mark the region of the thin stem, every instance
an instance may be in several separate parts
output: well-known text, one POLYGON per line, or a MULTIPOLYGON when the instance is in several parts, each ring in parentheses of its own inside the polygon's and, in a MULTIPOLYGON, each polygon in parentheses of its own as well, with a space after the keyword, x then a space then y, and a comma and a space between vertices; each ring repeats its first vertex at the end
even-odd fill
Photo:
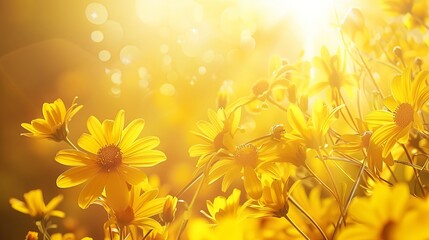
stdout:
POLYGON ((203 177, 197 189, 194 194, 190 203, 185 213, 184 214, 184 219, 181 225, 179 233, 177 239, 179 240, 185 229, 187 225, 189 218, 190 218, 191 210, 194 204, 196 199, 202 188, 203 184, 205 181, 205 176, 203 173, 203 177))
POLYGON ((190 188, 203 176, 203 172, 200 173, 195 177, 182 189, 175 195, 178 198, 180 198, 182 195, 183 194, 190 188))
MULTIPOLYGON (((347 212, 352 200, 355 195, 357 188, 359 185, 360 180, 365 169, 365 162, 366 158, 364 158, 353 186, 347 199, 346 203, 344 207, 343 212, 347 212)), ((344 219, 344 215, 341 215, 338 221, 333 233, 332 238, 334 238, 337 231, 339 229, 343 222, 345 218, 344 219)))
MULTIPOLYGON (((412 167, 413 170, 415 175, 416 181, 417 181, 421 191, 424 196, 426 196, 426 192, 423 186, 423 183, 422 183, 417 170, 416 168, 412 167)), ((403 144, 401 144, 408 159, 410 163, 411 164, 413 165, 412 159, 405 145, 403 144)))
POLYGON ((325 240, 328 240, 328 238, 321 228, 313 218, 307 213, 303 207, 299 205, 295 199, 291 196, 289 196, 288 199, 301 213, 307 217, 307 218, 312 224, 321 234, 325 240))
POLYGON ((286 112, 288 111, 286 108, 277 103, 268 95, 267 94, 267 98, 269 102, 273 104, 280 109, 286 112))
POLYGON ((79 149, 72 143, 68 137, 67 137, 63 140, 75 149, 75 150, 79 151, 79 149))
POLYGON ((377 83, 370 70, 362 56, 359 50, 357 49, 358 56, 359 56, 362 62, 365 69, 370 77, 370 78, 372 81, 375 87, 382 97, 383 98, 384 98, 383 94, 380 89, 377 83))
POLYGON ((330 180, 332 184, 334 189, 335 195, 334 195, 340 207, 341 216, 342 215, 344 215, 344 213, 341 206, 342 206, 341 202, 340 195, 336 186, 335 181, 333 177, 332 173, 326 163, 324 159, 322 153, 321 155, 320 149, 317 149, 317 153, 319 157, 319 158, 322 162, 323 165, 325 169, 328 174, 330 180))
POLYGON ((292 219, 291 219, 286 215, 285 214, 284 218, 291 223, 292 226, 307 240, 311 240, 310 239, 296 224, 296 223, 293 222, 292 219))
POLYGON ((338 90, 339 94, 340 97, 345 106, 347 112, 351 121, 352 121, 353 125, 354 126, 356 131, 358 131, 358 129, 357 125, 354 120, 349 108, 348 107, 342 94, 340 90, 338 90))

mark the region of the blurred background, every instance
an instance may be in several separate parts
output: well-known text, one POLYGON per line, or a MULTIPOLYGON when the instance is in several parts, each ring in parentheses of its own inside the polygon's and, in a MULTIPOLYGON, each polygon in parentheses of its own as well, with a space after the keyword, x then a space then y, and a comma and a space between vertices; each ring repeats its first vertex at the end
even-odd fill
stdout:
MULTIPOLYGON (((54 157, 58 150, 69 147, 65 144, 46 140, 35 140, 20 136, 24 130, 20 124, 42 116, 42 104, 60 98, 69 106, 75 96, 84 107, 73 119, 70 125, 70 138, 74 143, 86 129, 86 119, 93 114, 101 120, 113 118, 119 109, 124 109, 126 124, 137 118, 144 118, 147 124, 141 135, 155 135, 161 139, 160 149, 167 154, 167 161, 153 168, 144 170, 164 189, 164 193, 174 194, 190 181, 196 160, 189 157, 188 148, 199 141, 189 132, 197 129, 195 124, 198 120, 207 119, 207 108, 215 109, 218 92, 222 89, 230 93, 232 100, 250 94, 252 85, 259 79, 269 76, 268 67, 270 58, 274 55, 280 55, 286 62, 311 61, 312 56, 319 55, 320 47, 325 45, 334 50, 340 44, 336 28, 349 7, 360 7, 371 11, 363 1, 346 1, 312 0, 300 1, 276 0, 268 1, 222 0, 218 1, 206 0, 125 0, 121 1, 105 0, 92 1, 56 0, 0 0, 0 83, 1 128, 0 141, 0 214, 3 220, 0 226, 0 239, 23 239, 28 230, 36 230, 32 219, 11 209, 8 202, 11 197, 23 199, 22 194, 38 187, 43 190, 46 203, 59 193, 66 197, 58 208, 68 214, 65 220, 58 221, 61 232, 72 232, 101 239, 102 225, 107 217, 101 207, 93 206, 84 211, 77 207, 77 198, 82 186, 69 189, 58 189, 55 183, 57 176, 68 168, 55 162, 54 157)), ((205 199, 211 199, 219 187, 211 186, 203 191, 199 207, 205 209, 205 199)), ((245 114, 243 123, 251 130, 255 128, 253 115, 245 114)), ((266 128, 258 128, 266 132, 273 123, 273 116, 263 114, 261 118, 268 119, 266 128)))

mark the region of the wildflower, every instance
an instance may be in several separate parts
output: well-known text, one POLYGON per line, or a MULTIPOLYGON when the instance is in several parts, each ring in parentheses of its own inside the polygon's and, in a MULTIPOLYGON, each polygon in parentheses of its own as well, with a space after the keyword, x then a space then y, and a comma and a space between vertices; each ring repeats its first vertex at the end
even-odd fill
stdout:
POLYGON ((238 125, 240 121, 241 111, 239 109, 228 114, 227 111, 221 108, 216 111, 210 110, 208 112, 209 121, 200 121, 196 124, 201 132, 194 132, 192 133, 201 138, 205 143, 200 144, 196 144, 190 147, 189 152, 190 157, 199 157, 197 164, 198 171, 205 168, 210 160, 219 150, 224 149, 231 149, 232 143, 232 139, 238 129, 238 125))
POLYGON ((390 152, 386 157, 382 158, 382 153, 383 149, 382 146, 376 145, 370 145, 370 143, 373 133, 368 127, 367 124, 359 119, 356 120, 358 131, 358 133, 354 134, 344 134, 340 136, 341 142, 333 147, 336 152, 347 154, 359 154, 360 158, 364 159, 366 155, 366 161, 369 169, 372 173, 378 176, 381 172, 383 168, 383 162, 390 166, 394 163, 392 154, 390 152), (364 155, 360 154, 364 152, 364 155))
POLYGON ((285 217, 288 212, 289 208, 288 199, 289 196, 287 184, 287 180, 276 179, 272 179, 268 177, 266 178, 263 177, 263 188, 262 195, 258 202, 260 204, 252 206, 263 213, 267 216, 280 217, 278 218, 285 217))
POLYGON ((428 16, 427 9, 428 5, 426 0, 382 0, 382 6, 385 10, 393 15, 403 15, 403 22, 406 27, 410 28, 420 26, 424 26, 426 20, 428 16))
POLYGON ((420 240, 427 239, 429 236, 427 229, 429 223, 426 219, 427 212, 419 208, 416 199, 410 195, 408 186, 404 184, 398 184, 391 188, 380 183, 374 186, 373 196, 367 197, 358 197, 354 198, 349 209, 349 214, 350 220, 347 225, 338 236, 338 240, 347 239, 365 239, 372 240, 385 239, 389 240, 400 239, 413 239, 420 240))
POLYGON ((385 99, 384 104, 388 110, 379 110, 369 113, 366 117, 366 121, 370 128, 374 128, 374 132, 371 138, 371 143, 383 146, 382 157, 386 158, 396 143, 406 143, 409 138, 410 131, 414 129, 418 131, 423 131, 423 122, 419 114, 423 106, 429 98, 429 87, 425 85, 425 81, 429 72, 425 71, 419 72, 415 78, 412 78, 412 74, 410 69, 408 69, 403 72, 402 76, 398 76, 393 79, 391 88, 392 96, 385 99))
POLYGON ((240 205, 240 199, 241 191, 237 189, 234 189, 231 195, 227 198, 220 196, 216 197, 213 202, 207 200, 207 205, 208 213, 202 211, 203 214, 215 223, 219 223, 227 219, 234 219, 238 221, 242 221, 246 219, 250 214, 248 207, 251 201, 247 201, 242 205, 240 205))
POLYGON ((337 54, 331 56, 329 52, 326 47, 322 47, 321 52, 321 56, 313 58, 313 63, 315 71, 315 78, 316 84, 312 86, 310 91, 315 93, 320 91, 329 86, 331 88, 330 95, 329 99, 338 105, 341 101, 340 96, 340 91, 342 87, 349 86, 355 86, 353 75, 346 72, 346 64, 340 52, 338 50, 337 54))
POLYGON ((290 104, 288 110, 287 115, 287 119, 292 131, 287 134, 287 138, 291 140, 295 140, 304 144, 308 148, 317 149, 325 145, 325 138, 331 124, 335 119, 335 115, 339 110, 342 106, 342 105, 335 108, 330 112, 328 112, 328 108, 324 103, 320 101, 316 101, 313 107, 312 116, 307 122, 304 115, 304 114, 298 106, 294 104, 290 104))
POLYGON ((38 240, 38 232, 30 231, 29 231, 26 236, 25 240, 38 240))
POLYGON ((212 183, 223 176, 222 185, 222 191, 226 191, 234 179, 241 178, 243 175, 244 186, 248 195, 254 199, 259 199, 262 193, 262 186, 258 176, 258 172, 269 172, 269 170, 274 163, 273 161, 278 158, 273 148, 265 145, 260 146, 259 148, 250 143, 238 145, 233 154, 228 155, 218 159, 209 170, 209 183, 212 183))
POLYGON ((105 226, 117 225, 123 231, 132 235, 132 239, 142 239, 136 236, 143 236, 150 231, 159 232, 163 231, 161 224, 153 218, 162 213, 165 202, 165 198, 157 198, 158 192, 157 190, 153 190, 142 192, 141 186, 132 186, 131 191, 126 193, 123 197, 125 197, 125 201, 119 203, 117 199, 111 199, 107 196, 106 202, 109 207, 108 211, 110 217, 105 226))
MULTIPOLYGON (((60 234, 62 233, 55 233, 54 235, 53 233, 50 239, 53 240, 77 240, 76 236, 72 233, 60 234)), ((93 240, 93 239, 89 237, 85 237, 80 240, 93 240)))
POLYGON ((170 195, 168 195, 165 200, 165 202, 162 213, 161 217, 163 221, 167 223, 171 223, 174 220, 176 211, 177 209, 177 204, 178 200, 177 197, 174 197, 170 195))
POLYGON ((65 216, 65 213, 61 211, 55 209, 62 200, 64 196, 60 195, 55 197, 46 205, 45 205, 42 192, 40 189, 32 190, 24 194, 24 202, 14 198, 10 198, 10 203, 12 208, 20 212, 31 216, 36 220, 48 219, 52 216, 62 218, 65 216))
POLYGON ((77 98, 75 98, 71 104, 70 108, 66 109, 64 104, 62 100, 60 99, 55 100, 53 103, 44 103, 42 109, 43 114, 44 118, 42 119, 40 118, 32 120, 30 124, 28 123, 22 123, 21 126, 25 129, 29 131, 29 133, 22 133, 21 135, 34 138, 44 138, 51 139, 55 141, 64 141, 69 133, 68 124, 73 116, 82 108, 82 105, 77 105, 75 102, 77 98))
POLYGON ((152 149, 159 145, 159 138, 151 136, 137 139, 144 126, 144 119, 137 119, 133 121, 124 129, 124 111, 120 110, 116 116, 114 121, 110 120, 106 120, 101 123, 96 117, 92 116, 87 120, 87 126, 90 134, 85 133, 78 139, 78 145, 86 151, 80 151, 72 149, 59 151, 56 156, 56 162, 73 167, 60 175, 57 180, 57 186, 64 188, 72 187, 87 182, 79 196, 78 203, 81 208, 87 208, 90 203, 100 196, 105 187, 107 197, 114 197, 122 194, 128 190, 127 184, 137 185, 147 177, 138 167, 148 167, 153 166, 165 160, 166 156, 162 151, 152 149))

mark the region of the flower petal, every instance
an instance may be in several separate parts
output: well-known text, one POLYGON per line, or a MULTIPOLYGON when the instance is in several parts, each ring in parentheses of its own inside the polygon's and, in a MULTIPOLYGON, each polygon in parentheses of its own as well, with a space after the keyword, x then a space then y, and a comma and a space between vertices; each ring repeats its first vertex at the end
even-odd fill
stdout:
POLYGON ((118 171, 119 175, 129 183, 132 185, 137 185, 144 181, 147 177, 146 174, 139 169, 131 166, 128 166, 124 164, 122 164, 118 169, 118 171))
POLYGON ((72 168, 61 174, 57 179, 56 183, 59 188, 67 188, 79 185, 86 181, 87 181, 97 175, 100 170, 94 165, 90 165, 92 166, 81 166, 72 168))
POLYGON ((63 150, 60 150, 57 154, 55 158, 56 161, 64 165, 69 166, 85 166, 89 165, 94 164, 94 160, 92 160, 90 156, 86 153, 82 152, 72 149, 67 149, 63 150))
POLYGON ((80 194, 79 195, 78 202, 79 206, 83 209, 87 208, 92 202, 100 196, 106 184, 108 173, 104 172, 100 172, 100 173, 90 180, 88 182, 82 190, 80 194))
POLYGON ((134 142, 144 128, 145 122, 143 119, 135 119, 125 128, 123 132, 123 136, 119 145, 121 149, 125 151, 130 147, 131 147, 134 142))

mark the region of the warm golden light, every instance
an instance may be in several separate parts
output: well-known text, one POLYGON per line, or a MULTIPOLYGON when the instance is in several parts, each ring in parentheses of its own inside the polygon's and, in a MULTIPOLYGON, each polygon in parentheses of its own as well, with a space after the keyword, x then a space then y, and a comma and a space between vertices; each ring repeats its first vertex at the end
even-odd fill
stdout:
POLYGON ((178 0, 29 1, 2 0, 0 5, 0 105, 2 120, 0 126, 0 209, 3 219, 0 229, 0 239, 147 240, 251 240, 255 239, 302 240, 358 240, 429 239, 429 40, 429 2, 425 0, 178 0))

